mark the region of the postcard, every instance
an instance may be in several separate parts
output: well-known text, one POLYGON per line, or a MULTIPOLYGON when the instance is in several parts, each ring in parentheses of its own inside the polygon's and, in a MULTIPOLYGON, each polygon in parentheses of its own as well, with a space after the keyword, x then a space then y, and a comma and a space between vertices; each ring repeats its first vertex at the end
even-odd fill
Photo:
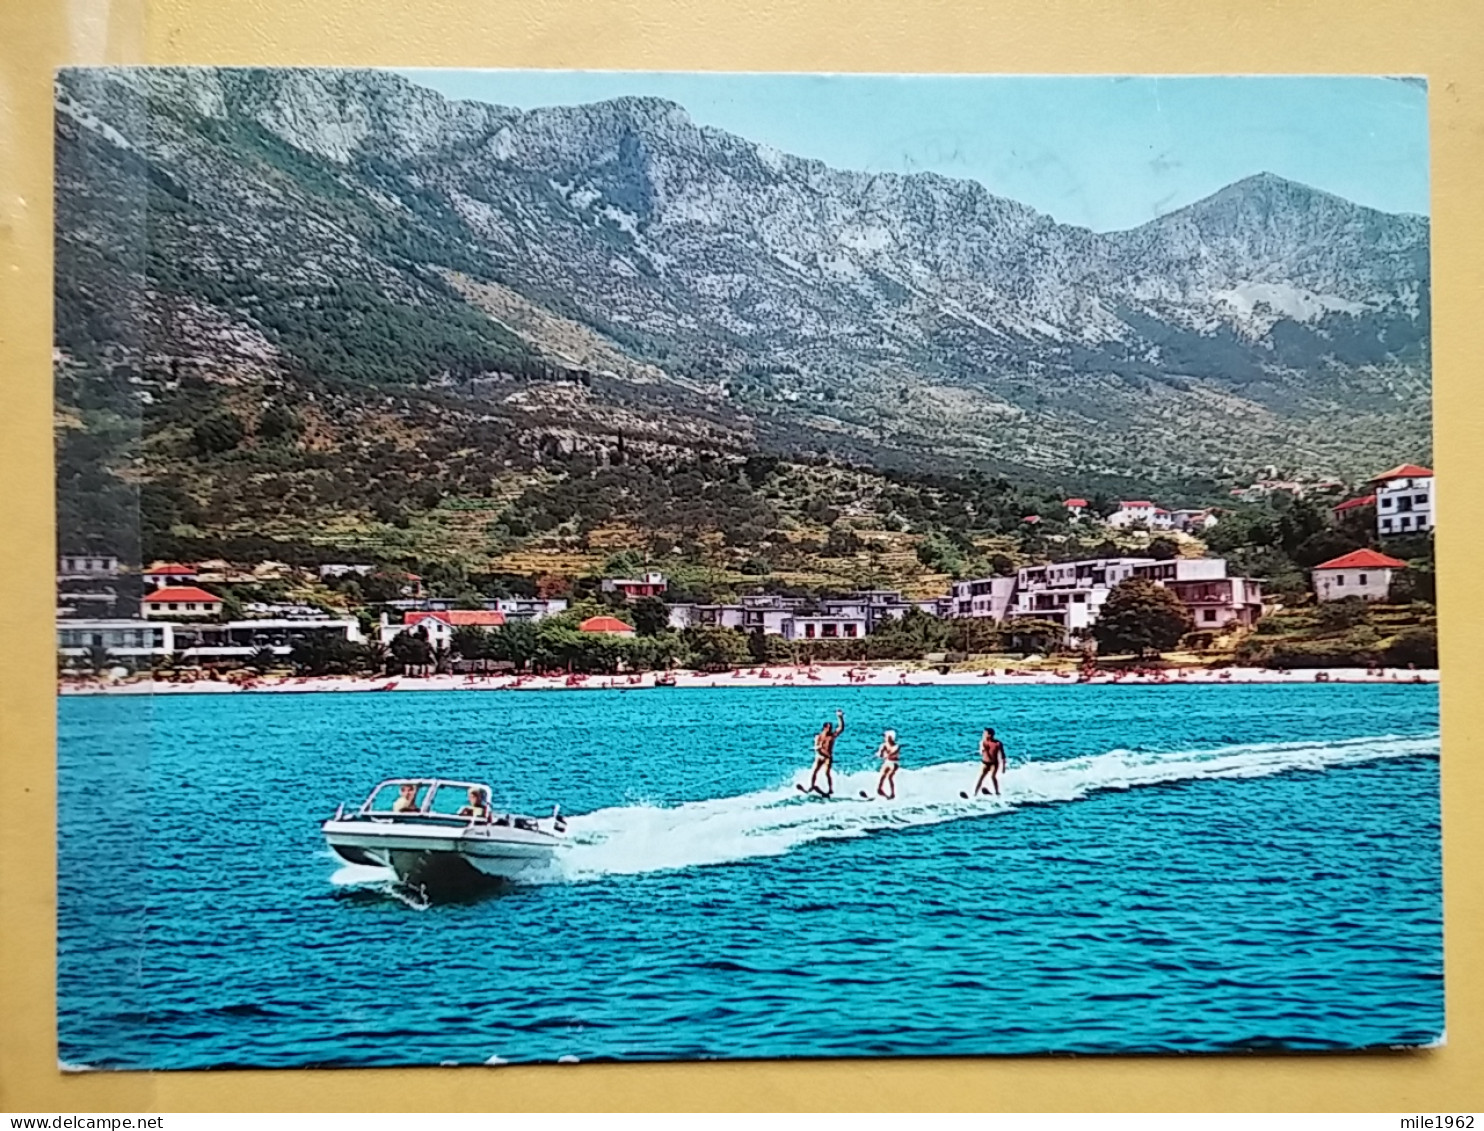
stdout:
POLYGON ((76 67, 55 85, 58 780, 58 1060, 69 1070, 397 1066, 748 1058, 1362 1050, 1439 1045, 1444 1034, 1426 82, 1408 77, 1033 77, 76 67))

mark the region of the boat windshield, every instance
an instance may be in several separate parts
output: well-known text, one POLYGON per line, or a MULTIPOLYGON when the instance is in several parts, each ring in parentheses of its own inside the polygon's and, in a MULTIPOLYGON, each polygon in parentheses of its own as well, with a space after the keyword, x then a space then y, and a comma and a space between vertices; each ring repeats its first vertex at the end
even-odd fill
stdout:
POLYGON ((373 793, 363 807, 366 812, 381 813, 415 813, 421 811, 428 797, 432 783, 424 780, 395 780, 382 783, 373 793), (404 786, 409 790, 410 804, 403 801, 404 786))
POLYGON ((488 786, 479 783, 440 781, 434 791, 428 812, 444 816, 464 816, 477 815, 470 812, 476 805, 482 806, 484 816, 491 813, 491 792, 488 786))

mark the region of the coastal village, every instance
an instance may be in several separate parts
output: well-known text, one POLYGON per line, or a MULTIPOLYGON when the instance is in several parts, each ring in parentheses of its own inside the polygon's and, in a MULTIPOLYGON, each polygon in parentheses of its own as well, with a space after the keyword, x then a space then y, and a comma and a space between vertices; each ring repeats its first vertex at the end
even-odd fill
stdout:
MULTIPOLYGON (((503 674, 511 677, 543 665, 539 649, 512 652, 487 643, 524 627, 558 623, 581 644, 543 658, 576 679, 598 654, 598 670, 613 674, 682 667, 688 656, 679 648, 615 650, 596 642, 704 636, 710 643, 697 665, 710 669, 790 663, 862 662, 876 658, 961 664, 976 654, 1015 653, 1023 663, 1060 655, 1089 669, 1131 638, 1141 662, 1162 652, 1202 653, 1222 663, 1262 661, 1253 639, 1294 611, 1264 592, 1263 578, 1233 574, 1224 558, 1208 553, 1199 538, 1223 522, 1222 510, 1166 509, 1147 499, 1123 500, 1095 515, 1084 498, 1068 497, 1066 522, 1084 531, 1100 526, 1127 546, 1116 555, 1033 562, 989 576, 952 580, 943 593, 922 598, 883 587, 805 596, 769 591, 765 585, 728 603, 679 599, 661 568, 589 579, 584 595, 457 597, 434 591, 416 574, 369 562, 327 562, 310 569, 280 563, 156 562, 136 573, 107 552, 62 553, 58 573, 58 653, 63 682, 122 682, 167 673, 171 681, 243 677, 255 683, 274 671, 296 675, 503 674), (1165 617, 1176 629, 1164 639, 1100 631, 1121 599, 1158 589, 1164 595, 1131 608, 1133 619, 1165 617), (928 617, 939 628, 919 635, 923 649, 870 647, 928 617), (320 599, 241 600, 243 592, 317 593, 320 599)), ((1366 608, 1386 608, 1408 563, 1368 545, 1320 562, 1309 570, 1309 601, 1324 626, 1350 630, 1361 624, 1379 642, 1366 608)), ((1334 525, 1365 523, 1377 543, 1432 534, 1435 475, 1426 467, 1405 463, 1373 477, 1364 492, 1328 506, 1334 525)), ((1231 493, 1238 502, 1309 491, 1330 498, 1345 487, 1265 479, 1231 493)), ((1425 648, 1392 655, 1428 660, 1425 648)), ((1386 659, 1379 651, 1365 666, 1374 670, 1386 659)))

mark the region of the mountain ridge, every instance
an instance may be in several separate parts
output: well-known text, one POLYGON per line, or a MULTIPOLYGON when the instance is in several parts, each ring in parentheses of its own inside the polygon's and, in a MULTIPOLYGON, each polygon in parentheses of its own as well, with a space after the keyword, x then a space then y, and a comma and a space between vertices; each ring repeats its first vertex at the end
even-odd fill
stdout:
POLYGON ((930 173, 844 171, 695 122, 680 104, 647 96, 529 110, 451 99, 386 71, 147 69, 61 72, 58 81, 59 348, 70 355, 91 350, 88 326, 112 323, 161 359, 209 354, 213 341, 252 342, 273 378, 458 382, 511 367, 578 366, 578 354, 624 382, 688 390, 762 446, 952 466, 1021 465, 1042 475, 1091 472, 1148 483, 1271 463, 1278 452, 1315 474, 1347 474, 1429 453, 1428 220, 1381 212, 1263 171, 1130 230, 1102 234, 1063 223, 972 181, 930 173), (110 177, 136 191, 150 219, 128 205, 102 203, 110 177), (507 319, 523 303, 523 326, 507 319))

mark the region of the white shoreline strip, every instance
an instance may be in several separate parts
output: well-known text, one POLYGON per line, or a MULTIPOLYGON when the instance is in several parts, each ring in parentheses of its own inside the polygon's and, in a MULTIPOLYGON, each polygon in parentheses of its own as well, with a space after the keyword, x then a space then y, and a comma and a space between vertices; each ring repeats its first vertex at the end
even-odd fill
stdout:
MULTIPOLYGON (((263 693, 267 694, 450 691, 478 691, 669 690, 655 688, 655 672, 638 675, 542 676, 538 677, 438 675, 423 677, 295 677, 242 684, 204 679, 187 682, 140 680, 111 683, 62 683, 58 695, 263 693)), ((1076 673, 1014 668, 987 672, 962 671, 952 672, 895 668, 851 668, 831 666, 811 669, 783 667, 714 674, 676 672, 674 689, 697 688, 839 687, 1079 685, 1076 673)), ((1439 670, 1339 668, 1276 671, 1259 668, 1234 667, 1218 669, 1174 669, 1147 675, 1101 673, 1085 683, 1096 685, 1140 686, 1327 683, 1385 685, 1439 682, 1439 670)))

